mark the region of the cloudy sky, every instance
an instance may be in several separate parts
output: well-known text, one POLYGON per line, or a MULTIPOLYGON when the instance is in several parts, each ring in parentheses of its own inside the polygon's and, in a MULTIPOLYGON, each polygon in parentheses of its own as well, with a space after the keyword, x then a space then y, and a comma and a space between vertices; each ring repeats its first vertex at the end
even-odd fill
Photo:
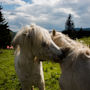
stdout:
POLYGON ((10 29, 14 31, 17 31, 22 27, 28 24, 29 26, 32 23, 36 23, 36 24, 48 29, 49 30, 53 29, 62 30, 64 29, 66 19, 67 19, 69 13, 71 13, 73 17, 74 18, 72 18, 75 24, 75 27, 90 27, 90 0, 0 0, 0 5, 4 6, 3 7, 3 12, 4 16, 9 23, 10 29))

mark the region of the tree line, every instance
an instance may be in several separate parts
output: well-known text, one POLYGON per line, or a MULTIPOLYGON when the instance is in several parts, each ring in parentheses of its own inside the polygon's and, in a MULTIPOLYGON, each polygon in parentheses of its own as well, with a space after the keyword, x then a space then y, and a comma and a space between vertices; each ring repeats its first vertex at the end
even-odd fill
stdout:
POLYGON ((67 35, 73 39, 85 37, 89 37, 90 35, 90 30, 83 29, 82 26, 80 29, 76 29, 75 26, 75 25, 72 19, 72 15, 70 13, 66 21, 65 26, 65 30, 61 32, 65 33, 63 34, 69 34, 67 35))

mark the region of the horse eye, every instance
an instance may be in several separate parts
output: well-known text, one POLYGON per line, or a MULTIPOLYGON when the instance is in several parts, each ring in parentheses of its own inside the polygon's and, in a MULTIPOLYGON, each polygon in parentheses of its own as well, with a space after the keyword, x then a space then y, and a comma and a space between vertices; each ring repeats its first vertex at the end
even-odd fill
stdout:
POLYGON ((46 42, 42 42, 41 46, 46 47, 47 46, 46 42))

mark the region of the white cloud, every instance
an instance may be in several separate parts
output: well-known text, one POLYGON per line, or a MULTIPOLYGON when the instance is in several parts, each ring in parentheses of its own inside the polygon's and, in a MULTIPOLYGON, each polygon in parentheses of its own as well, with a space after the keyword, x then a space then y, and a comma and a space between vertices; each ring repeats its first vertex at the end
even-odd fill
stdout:
POLYGON ((64 0, 63 1, 63 3, 78 3, 79 0, 66 0, 68 1, 64 0))
POLYGON ((26 4, 26 2, 22 0, 0 0, 0 3, 7 4, 13 4, 18 5, 22 5, 26 4))
POLYGON ((14 21, 16 17, 16 15, 9 11, 3 11, 3 13, 5 17, 8 21, 14 21))
POLYGON ((54 11, 55 13, 59 12, 67 14, 72 14, 74 17, 79 18, 79 14, 78 16, 77 13, 75 11, 74 12, 72 8, 58 8, 54 9, 54 11))
POLYGON ((76 28, 77 26, 79 27, 84 26, 86 26, 84 25, 89 26, 89 22, 90 20, 87 19, 90 19, 90 12, 89 8, 90 10, 90 5, 89 0, 84 1, 80 0, 32 0, 32 3, 27 3, 23 0, 5 0, 1 1, 4 2, 8 4, 14 4, 18 5, 15 9, 6 11, 4 11, 4 14, 8 21, 10 25, 11 29, 18 30, 23 26, 31 23, 35 23, 48 29, 52 29, 53 28, 58 29, 62 28, 64 29, 65 22, 68 16, 68 14, 72 14, 73 16, 72 20, 73 19, 75 23, 76 28))
POLYGON ((31 1, 35 4, 44 5, 50 5, 51 6, 56 4, 60 1, 62 0, 33 0, 31 1))

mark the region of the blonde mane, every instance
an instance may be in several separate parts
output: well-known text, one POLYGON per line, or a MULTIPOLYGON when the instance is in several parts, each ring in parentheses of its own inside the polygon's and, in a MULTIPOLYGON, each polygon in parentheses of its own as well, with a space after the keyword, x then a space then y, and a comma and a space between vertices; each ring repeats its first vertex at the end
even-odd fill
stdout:
POLYGON ((52 31, 52 35, 51 36, 54 41, 55 43, 56 41, 56 44, 60 47, 65 48, 69 48, 70 50, 70 52, 74 52, 75 57, 76 56, 78 56, 80 54, 84 54, 90 56, 90 49, 87 45, 82 43, 77 40, 73 40, 69 37, 68 36, 63 34, 60 32, 56 32, 54 31, 56 30, 52 31), (59 40, 59 41, 58 42, 58 40, 59 40), (75 54, 76 52, 76 55, 75 54))
POLYGON ((64 35, 65 38, 66 36, 66 40, 72 45, 67 45, 67 44, 63 47, 68 47, 72 50, 71 51, 77 52, 76 53, 77 55, 81 54, 85 54, 90 56, 90 49, 86 44, 82 43, 81 42, 77 40, 73 40, 68 37, 69 36, 64 35), (75 50, 76 51, 74 51, 74 50, 75 50))

